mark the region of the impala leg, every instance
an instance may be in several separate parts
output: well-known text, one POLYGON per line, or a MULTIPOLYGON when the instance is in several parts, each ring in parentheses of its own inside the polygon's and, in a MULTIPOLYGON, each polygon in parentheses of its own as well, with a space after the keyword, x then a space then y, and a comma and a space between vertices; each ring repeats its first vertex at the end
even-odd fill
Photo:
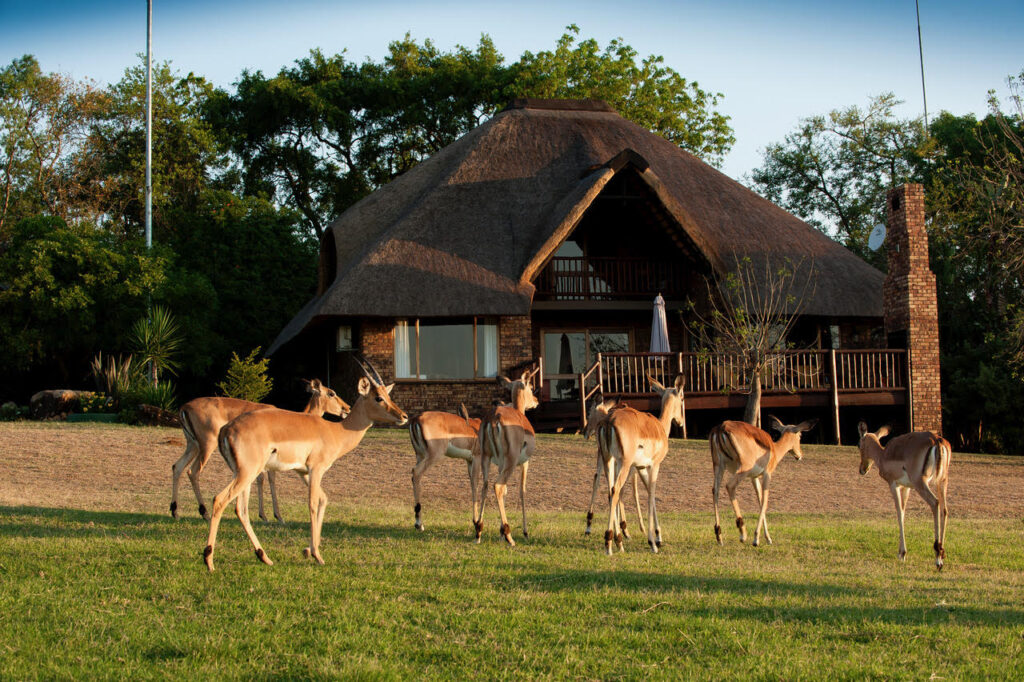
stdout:
POLYGON ((412 468, 412 482, 414 497, 415 528, 421 531, 425 529, 421 517, 421 479, 424 473, 434 464, 435 458, 435 453, 429 449, 425 456, 421 457, 417 454, 418 457, 416 465, 412 468))
POLYGON ((933 512, 934 532, 934 539, 933 546, 935 554, 936 567, 940 570, 943 568, 944 550, 940 542, 941 534, 941 528, 940 517, 941 511, 938 498, 923 480, 919 480, 915 486, 916 490, 929 506, 933 512))
POLYGON ((180 478, 187 468, 196 458, 198 449, 198 445, 190 438, 186 436, 186 447, 184 453, 172 466, 172 499, 170 505, 170 511, 173 518, 177 518, 178 497, 178 493, 180 478))
POLYGON ((276 489, 276 478, 277 472, 269 470, 265 472, 269 487, 272 503, 273 512, 276 520, 279 523, 284 523, 283 517, 279 509, 277 492, 276 489))
POLYGON ((490 457, 486 452, 478 458, 474 458, 473 466, 480 478, 481 482, 479 506, 479 511, 474 507, 473 521, 475 536, 475 543, 480 544, 483 526, 483 516, 488 483, 488 474, 490 463, 490 457))
POLYGON ((895 502, 899 534, 899 540, 898 557, 900 561, 905 561, 905 557, 907 552, 905 541, 905 531, 904 526, 905 504, 906 496, 897 482, 891 482, 890 488, 895 502))
POLYGON ((599 452, 597 459, 593 481, 592 494, 587 512, 586 522, 585 535, 590 535, 591 531, 591 526, 593 518, 593 512, 599 487, 601 474, 604 470, 604 461, 602 456, 599 452))
POLYGON ((309 471, 309 506, 311 534, 309 547, 304 550, 304 555, 314 560, 319 564, 324 565, 319 549, 321 536, 321 526, 326 503, 326 496, 322 490, 321 483, 323 472, 317 468, 309 471))
POLYGON ((651 550, 656 554, 661 544, 660 524, 657 519, 656 506, 656 487, 658 474, 660 466, 656 464, 650 468, 649 476, 648 495, 648 540, 651 550))
MULTIPOLYGON (((751 479, 759 507, 762 503, 763 494, 762 491, 762 482, 760 477, 755 477, 751 479)), ((762 514, 759 521, 763 526, 764 537, 768 545, 773 544, 769 533, 766 515, 762 514)))
POLYGON ((940 520, 941 521, 940 528, 939 546, 940 554, 939 558, 944 560, 945 553, 944 548, 944 541, 948 516, 947 497, 947 487, 948 479, 944 479, 938 487, 938 496, 941 513, 940 520))
POLYGON ((759 546, 759 538, 760 532, 763 528, 767 540, 767 529, 766 512, 768 503, 770 479, 770 475, 766 472, 761 475, 762 481, 754 488, 761 487, 760 504, 760 512, 757 524, 755 528, 753 543, 755 547, 759 546))
POLYGON ((613 537, 620 551, 624 551, 622 536, 615 533, 615 522, 620 496, 633 462, 617 462, 610 458, 608 468, 608 476, 610 484, 609 515, 609 522, 605 537, 606 553, 610 555, 613 553, 612 544, 613 537), (617 470, 617 476, 612 474, 617 470))
POLYGON ((207 544, 203 553, 205 563, 209 571, 214 571, 213 556, 217 533, 222 516, 228 504, 240 495, 243 490, 248 490, 259 471, 250 472, 239 472, 226 488, 219 493, 214 499, 207 544))
POLYGON ((528 469, 529 465, 529 461, 527 459, 521 466, 521 481, 520 492, 523 521, 522 530, 524 538, 528 537, 526 508, 525 499, 528 469))
MULTIPOLYGON (((204 439, 198 443, 198 456, 193 462, 192 466, 189 470, 189 478, 198 502, 198 510, 201 516, 205 519, 209 518, 207 510, 199 485, 198 475, 203 471, 214 451, 218 446, 215 434, 204 439)), ((227 462, 231 474, 237 474, 236 468, 233 462, 227 462)))
POLYGON ((236 515, 241 523, 243 528, 251 543, 258 559, 269 566, 274 564, 269 558, 263 549, 250 523, 248 508, 251 486, 245 486, 236 499, 236 515))
MULTIPOLYGON (((500 531, 507 543, 511 546, 515 546, 508 522, 504 503, 508 482, 515 468, 515 460, 510 456, 505 459, 503 468, 502 468, 494 485, 494 491, 498 506, 501 525, 500 531)), ((518 452, 518 449, 514 449, 510 447, 509 452, 518 452)))
POLYGON ((258 515, 261 521, 265 522, 269 521, 264 511, 264 507, 263 500, 264 496, 263 492, 264 486, 264 481, 266 477, 266 472, 261 472, 256 479, 256 484, 258 500, 258 515))
POLYGON ((719 504, 719 497, 721 484, 724 473, 724 467, 716 464, 714 467, 714 480, 712 492, 713 494, 713 503, 715 518, 715 533, 716 539, 719 545, 724 544, 720 525, 719 504))
MULTIPOLYGON (((639 480, 641 475, 639 470, 634 469, 633 476, 633 491, 634 501, 641 533, 646 534, 646 529, 641 508, 639 494, 639 480)), ((625 514, 623 511, 623 520, 625 520, 625 514)), ((623 531, 625 534, 625 526, 623 526, 623 531)))
POLYGON ((726 489, 733 507, 736 518, 736 524, 740 534, 740 541, 745 543, 747 537, 744 520, 736 496, 736 489, 739 482, 746 476, 737 472, 726 484, 726 489))

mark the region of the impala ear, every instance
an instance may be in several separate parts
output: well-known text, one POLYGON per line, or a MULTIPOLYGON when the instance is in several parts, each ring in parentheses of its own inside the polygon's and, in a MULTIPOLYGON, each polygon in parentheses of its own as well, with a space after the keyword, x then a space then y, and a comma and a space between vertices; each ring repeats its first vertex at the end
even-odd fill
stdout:
POLYGON ((653 390, 660 395, 664 394, 667 389, 659 382, 649 373, 646 374, 647 378, 653 390))
POLYGON ((368 377, 360 377, 357 388, 359 395, 364 396, 368 395, 371 389, 371 383, 368 377))
POLYGON ((396 384, 392 383, 384 387, 387 394, 390 395, 395 385, 396 384))
POLYGON ((867 425, 864 421, 860 421, 857 426, 858 430, 859 438, 863 438, 868 431, 867 425))
POLYGON ((781 433, 785 432, 786 426, 778 418, 773 415, 768 415, 768 419, 770 424, 770 428, 772 428, 781 433))
POLYGON ((884 425, 875 434, 879 440, 883 438, 889 434, 891 429, 888 425, 884 425))
POLYGON ((682 394, 685 384, 685 377, 681 374, 676 377, 674 384, 674 388, 681 394, 682 394))
POLYGON ((314 378, 308 382, 307 390, 311 393, 319 393, 322 388, 322 384, 318 379, 314 378))
POLYGON ((503 387, 507 388, 511 388, 514 382, 507 377, 503 375, 499 375, 497 378, 498 383, 502 385, 503 387))
POLYGON ((796 430, 800 432, 804 432, 808 431, 816 426, 819 420, 817 418, 809 420, 803 422, 796 427, 796 430))
POLYGON ((619 398, 613 398, 607 400, 602 403, 603 406, 606 411, 610 411, 614 409, 619 406, 619 398))
POLYGON ((468 422, 470 418, 469 417, 467 408, 465 407, 464 403, 460 403, 459 410, 459 414, 462 418, 468 422))

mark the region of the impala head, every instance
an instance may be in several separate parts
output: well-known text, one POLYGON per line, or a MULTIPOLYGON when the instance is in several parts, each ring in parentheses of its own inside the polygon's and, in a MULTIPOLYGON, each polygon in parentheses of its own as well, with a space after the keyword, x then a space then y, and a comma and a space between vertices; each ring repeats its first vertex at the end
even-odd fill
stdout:
POLYGON ((348 416, 351 410, 351 406, 343 400, 331 389, 325 386, 317 379, 311 380, 302 380, 306 387, 307 392, 311 394, 310 405, 324 413, 338 416, 343 419, 348 416))
POLYGON ((617 399, 600 401, 594 401, 588 413, 586 426, 583 433, 584 439, 589 439, 592 435, 596 433, 601 424, 605 422, 610 412, 617 407, 619 403, 617 399))
POLYGON ((409 421, 406 413, 391 400, 390 394, 394 387, 394 383, 385 385, 379 374, 370 364, 356 358, 366 375, 359 380, 358 386, 359 400, 365 404, 366 416, 375 422, 393 423, 400 426, 404 425, 409 421))
POLYGON ((859 446, 861 457, 859 473, 864 476, 870 470, 873 460, 869 454, 872 450, 872 445, 881 449, 880 439, 888 435, 890 431, 889 426, 884 426, 874 433, 869 432, 867 425, 864 421, 858 422, 859 446))
POLYGON ((539 367, 532 372, 524 371, 518 380, 513 381, 504 376, 499 376, 497 381, 509 389, 511 393, 511 404, 524 412, 539 406, 539 401, 534 394, 531 383, 532 379, 540 369, 539 367))
POLYGON ((684 423, 683 410, 683 400, 684 378, 682 375, 678 375, 675 380, 672 388, 667 388, 661 384, 652 376, 648 373, 647 377, 652 389, 661 397, 662 403, 662 414, 668 412, 671 416, 672 421, 682 427, 684 423))
MULTIPOLYGON (((787 452, 792 452, 794 456, 798 461, 802 459, 803 455, 800 442, 802 433, 811 429, 818 423, 818 419, 808 420, 795 425, 788 425, 784 424, 777 418, 772 415, 768 416, 771 427, 780 433, 780 436, 788 433, 795 434, 792 445, 787 452)), ((784 452, 783 456, 788 453, 784 452)))

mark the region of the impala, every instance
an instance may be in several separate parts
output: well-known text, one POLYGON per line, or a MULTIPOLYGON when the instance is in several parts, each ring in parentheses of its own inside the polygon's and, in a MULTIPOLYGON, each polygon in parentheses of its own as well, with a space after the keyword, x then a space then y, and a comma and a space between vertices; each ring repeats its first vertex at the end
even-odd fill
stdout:
POLYGON ((477 472, 482 473, 482 480, 479 511, 474 497, 473 520, 477 543, 481 542, 483 509, 487 491, 489 464, 493 457, 499 470, 494 486, 501 522, 501 535, 510 546, 514 545, 504 506, 504 500, 508 482, 517 466, 521 467, 521 502, 523 517, 523 536, 528 537, 525 496, 529 460, 535 448, 535 431, 525 415, 526 411, 537 407, 539 402, 533 393, 530 382, 539 369, 532 372, 524 371, 518 381, 512 381, 503 376, 498 378, 511 392, 511 404, 497 406, 483 418, 474 455, 470 480, 475 481, 477 472))
POLYGON ((647 536, 650 549, 657 554, 662 541, 656 510, 656 485, 661 464, 668 452, 668 438, 672 423, 683 424, 682 406, 683 376, 677 377, 672 388, 667 388, 648 374, 648 380, 652 388, 661 398, 661 408, 659 417, 627 407, 611 411, 601 433, 604 448, 610 455, 606 464, 606 472, 609 482, 609 521, 605 536, 606 553, 613 554, 613 538, 620 551, 624 551, 622 535, 615 533, 615 521, 621 493, 631 469, 635 467, 639 477, 645 472, 648 495, 648 515, 647 536))
POLYGON ((904 528, 905 510, 911 488, 915 489, 932 510, 934 522, 934 547, 937 569, 942 570, 945 556, 944 541, 948 511, 946 499, 951 453, 951 446, 947 440, 931 432, 913 432, 893 438, 883 447, 879 441, 889 433, 889 427, 883 427, 874 433, 870 433, 866 424, 860 421, 858 428, 861 458, 860 475, 866 474, 874 463, 877 467, 880 477, 888 483, 895 503, 899 530, 898 559, 904 561, 907 553, 904 528))
POLYGON ((207 569, 214 571, 213 555, 219 523, 228 504, 237 498, 236 513, 260 561, 268 565, 273 565, 251 527, 248 516, 248 500, 251 483, 262 470, 297 471, 309 485, 310 544, 303 553, 320 564, 324 563, 319 550, 322 525, 328 498, 322 488, 322 477, 335 461, 356 447, 374 423, 407 424, 408 417, 389 397, 394 384, 385 386, 377 374, 371 375, 367 365, 362 366, 365 375, 358 382, 358 397, 348 417, 344 421, 334 422, 310 415, 280 410, 262 410, 241 415, 222 429, 219 438, 220 449, 235 475, 233 481, 214 498, 208 541, 203 553, 207 569))
POLYGON ((759 519, 755 529, 753 543, 755 547, 759 545, 759 535, 762 527, 767 544, 772 544, 768 529, 766 514, 771 478, 780 461, 791 451, 798 461, 803 457, 800 441, 802 433, 814 427, 818 420, 814 419, 795 425, 785 425, 773 416, 769 416, 773 428, 780 432, 779 440, 773 442, 768 433, 745 422, 735 421, 726 421, 712 429, 709 436, 709 443, 714 473, 713 498, 715 517, 715 535, 719 544, 723 544, 718 506, 721 483, 726 469, 733 475, 725 486, 735 513, 741 542, 745 542, 747 537, 744 520, 736 496, 736 487, 745 478, 750 478, 760 507, 759 519))
MULTIPOLYGON (((179 415, 186 442, 185 452, 172 467, 172 500, 169 507, 173 518, 177 518, 179 481, 182 474, 191 463, 188 475, 198 503, 201 516, 208 520, 206 507, 200 490, 198 478, 217 446, 217 436, 223 426, 243 413, 274 408, 270 405, 225 397, 200 397, 192 400, 182 406, 179 415)), ((334 391, 323 386, 317 378, 310 381, 302 380, 310 397, 304 412, 319 416, 328 413, 343 417, 347 414, 350 408, 334 391)), ((282 522, 278 508, 274 478, 268 476, 275 517, 282 522)), ((262 485, 263 477, 262 472, 258 478, 260 511, 260 518, 266 522, 262 502, 262 485)))
POLYGON ((478 418, 470 418, 464 406, 461 406, 460 416, 440 411, 427 411, 411 419, 409 423, 410 439, 416 455, 416 464, 412 471, 412 481, 415 503, 415 528, 422 531, 424 527, 421 516, 421 506, 420 502, 421 490, 420 483, 423 475, 442 455, 466 461, 474 509, 476 505, 476 493, 473 476, 473 450, 477 440, 481 422, 478 418))
MULTIPOLYGON (((587 424, 583 433, 584 438, 588 440, 591 436, 600 432, 600 428, 604 425, 611 411, 620 407, 626 407, 626 403, 619 403, 617 399, 594 402, 587 416, 587 424)), ((590 535, 593 516, 593 511, 600 483, 601 476, 606 472, 607 462, 610 456, 603 446, 603 438, 597 438, 598 448, 596 468, 593 480, 592 494, 587 513, 585 535, 590 535)), ((639 500, 638 485, 638 476, 633 477, 633 489, 639 525, 642 533, 646 533, 645 526, 639 500)), ((623 535, 627 540, 630 536, 627 529, 624 505, 620 502, 618 513, 620 527, 623 535)))

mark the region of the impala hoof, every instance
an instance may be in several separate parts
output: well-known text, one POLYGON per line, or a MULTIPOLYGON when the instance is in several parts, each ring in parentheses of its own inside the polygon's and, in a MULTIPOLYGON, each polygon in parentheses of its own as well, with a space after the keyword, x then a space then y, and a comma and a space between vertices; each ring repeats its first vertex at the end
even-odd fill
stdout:
POLYGON ((589 526, 587 526, 584 532, 585 536, 587 536, 591 535, 591 527, 589 526))
POLYGON ((172 516, 172 518, 177 518, 177 504, 174 500, 170 504, 170 512, 172 516))
POLYGON ((655 542, 651 541, 649 541, 649 545, 652 552, 656 554, 659 551, 658 546, 655 542))
POLYGON ((211 545, 207 545, 203 552, 203 556, 204 562, 209 572, 213 572, 214 568, 212 556, 213 552, 213 548, 211 545))
POLYGON ((268 517, 264 514, 259 514, 259 518, 262 522, 266 523, 270 522, 269 521, 268 517))
POLYGON ((722 535, 721 526, 717 524, 714 527, 716 540, 719 545, 723 545, 724 544, 722 535))
POLYGON ((209 518, 207 514, 207 510, 204 504, 200 504, 198 510, 201 516, 204 520, 209 520, 209 518))
POLYGON ((256 557, 263 563, 269 566, 273 566, 273 563, 266 554, 262 548, 256 548, 255 553, 256 557))

